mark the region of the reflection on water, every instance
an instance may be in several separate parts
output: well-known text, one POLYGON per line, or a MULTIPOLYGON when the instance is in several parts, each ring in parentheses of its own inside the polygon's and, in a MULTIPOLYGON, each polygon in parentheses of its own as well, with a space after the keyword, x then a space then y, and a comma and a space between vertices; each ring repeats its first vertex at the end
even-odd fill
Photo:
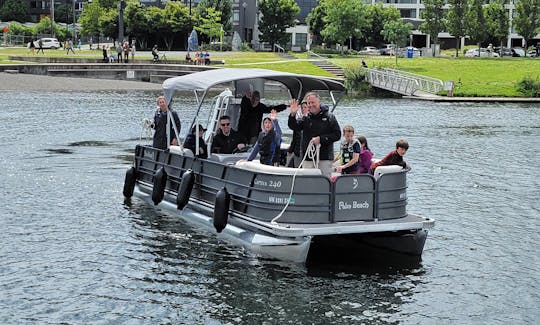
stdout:
MULTIPOLYGON (((0 195, 4 203, 0 217, 2 221, 0 281, 1 324, 52 323, 288 324, 341 324, 434 324, 443 323, 528 324, 540 317, 539 251, 540 233, 540 180, 536 175, 540 137, 540 113, 538 105, 514 104, 430 103, 392 99, 346 100, 336 114, 341 123, 352 123, 359 134, 365 135, 377 158, 392 150, 396 139, 406 138, 411 146, 405 158, 413 167, 408 180, 409 211, 437 219, 435 228, 429 232, 422 260, 398 260, 375 251, 349 252, 343 249, 326 255, 342 259, 318 259, 303 266, 261 258, 216 238, 213 233, 193 228, 172 214, 136 198, 125 203, 121 195, 124 177, 141 132, 142 118, 152 116, 156 94, 82 93, 46 93, 0 92, 0 140, 2 173, 0 179, 0 195), (346 263, 348 253, 366 257, 356 264, 346 263), (13 103, 24 103, 24 115, 19 114, 13 103)), ((193 115, 193 99, 176 100, 185 131, 193 115)), ((279 115, 283 130, 287 130, 285 115, 279 115)))

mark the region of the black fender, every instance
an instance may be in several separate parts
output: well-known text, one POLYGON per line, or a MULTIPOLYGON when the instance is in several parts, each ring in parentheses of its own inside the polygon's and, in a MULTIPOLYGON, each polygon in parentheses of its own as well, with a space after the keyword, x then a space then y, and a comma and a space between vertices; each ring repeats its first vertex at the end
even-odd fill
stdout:
POLYGON ((225 187, 217 192, 215 200, 215 205, 213 221, 215 229, 219 234, 226 227, 228 220, 230 199, 230 195, 225 187))
POLYGON ((154 176, 153 185, 152 196, 152 200, 156 206, 158 204, 163 200, 167 179, 167 174, 164 167, 161 167, 156 173, 154 176))
POLYGON ((125 198, 130 198, 133 196, 135 184, 136 182, 136 168, 132 167, 126 171, 125 180, 123 190, 123 194, 125 198))
POLYGON ((179 187, 177 196, 176 201, 177 205, 177 209, 181 210, 188 204, 189 200, 194 184, 195 177, 193 172, 190 168, 189 170, 185 171, 181 178, 181 182, 179 187))

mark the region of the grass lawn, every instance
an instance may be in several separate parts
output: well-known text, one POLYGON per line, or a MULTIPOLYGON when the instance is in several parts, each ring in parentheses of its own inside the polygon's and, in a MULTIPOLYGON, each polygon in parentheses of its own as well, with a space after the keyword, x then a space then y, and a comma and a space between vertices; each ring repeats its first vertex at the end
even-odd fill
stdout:
MULTIPOLYGON (((525 77, 531 77, 540 80, 540 58, 491 58, 417 57, 415 58, 398 58, 397 68, 406 71, 440 79, 444 81, 450 80, 454 81, 456 96, 494 96, 517 97, 522 95, 515 90, 516 83, 525 77)), ((295 60, 287 60, 274 53, 262 52, 210 52, 212 60, 225 61, 224 67, 260 68, 298 73, 331 77, 335 76, 312 64, 308 61, 305 53, 293 54, 299 59, 295 60)), ((329 60, 333 63, 344 68, 360 65, 362 57, 370 67, 374 66, 396 68, 394 57, 382 56, 343 56, 335 55, 329 60)), ((11 64, 20 63, 8 60, 8 55, 33 55, 25 48, 0 48, 0 64, 11 64)), ((76 50, 76 57, 102 58, 101 50, 76 50)), ((183 52, 173 52, 167 53, 167 59, 173 62, 183 60, 183 52)), ((66 57, 64 50, 45 50, 45 56, 52 57, 66 57)), ((152 59, 150 52, 137 52, 136 58, 143 59, 152 59)))
MULTIPOLYGON (((473 96, 486 97, 494 96, 515 97, 522 96, 515 89, 516 83, 525 77, 531 77, 540 81, 540 58, 514 58, 510 57, 496 58, 468 58, 440 57, 436 58, 430 57, 418 57, 414 58, 398 58, 397 69, 440 79, 444 81, 453 80, 455 87, 454 94, 458 96, 475 97, 473 96)), ((395 57, 373 56, 362 56, 369 67, 378 66, 383 67, 396 68, 395 57)), ((352 58, 336 58, 331 60, 334 64, 344 67, 360 65, 361 57, 352 58)))

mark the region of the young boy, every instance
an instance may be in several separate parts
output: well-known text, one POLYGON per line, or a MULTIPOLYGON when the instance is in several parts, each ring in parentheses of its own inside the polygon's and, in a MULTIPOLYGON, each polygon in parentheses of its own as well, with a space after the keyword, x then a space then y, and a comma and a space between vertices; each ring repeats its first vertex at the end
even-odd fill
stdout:
POLYGON ((372 164, 370 168, 371 174, 374 174, 375 169, 380 166, 394 165, 398 165, 406 169, 411 169, 407 165, 403 159, 403 157, 406 153, 409 147, 408 141, 403 140, 398 140, 396 143, 396 150, 391 151, 389 154, 379 161, 372 164))
POLYGON ((255 144, 247 160, 251 161, 256 157, 257 153, 260 153, 260 160, 261 164, 278 166, 280 159, 280 149, 282 132, 278 123, 276 110, 272 110, 269 117, 264 118, 262 123, 263 125, 263 131, 261 131, 255 144))
POLYGON ((344 140, 341 146, 341 165, 336 166, 336 171, 345 174, 358 174, 358 169, 359 165, 358 163, 361 150, 361 146, 359 142, 354 138, 354 128, 350 125, 346 125, 343 129, 343 136, 344 140))

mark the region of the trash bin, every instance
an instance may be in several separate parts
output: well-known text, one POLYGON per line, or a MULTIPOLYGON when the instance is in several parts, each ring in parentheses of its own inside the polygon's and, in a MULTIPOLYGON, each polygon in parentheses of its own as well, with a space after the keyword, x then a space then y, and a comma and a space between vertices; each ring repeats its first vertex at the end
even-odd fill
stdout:
POLYGON ((408 47, 407 50, 407 58, 413 58, 414 52, 414 48, 412 47, 408 47))

